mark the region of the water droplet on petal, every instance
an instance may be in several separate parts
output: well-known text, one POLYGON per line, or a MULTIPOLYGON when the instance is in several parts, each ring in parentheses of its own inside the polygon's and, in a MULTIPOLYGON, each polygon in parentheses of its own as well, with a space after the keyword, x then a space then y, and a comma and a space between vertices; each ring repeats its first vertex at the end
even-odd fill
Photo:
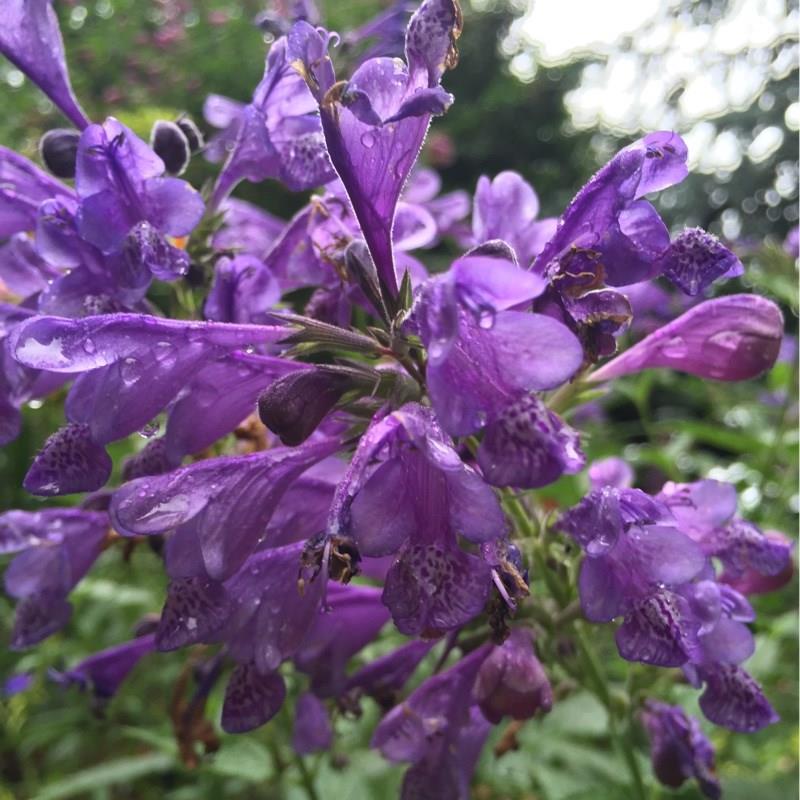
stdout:
POLYGON ((121 376, 126 385, 131 385, 137 381, 142 375, 142 366, 140 361, 133 357, 127 357, 122 361, 121 368, 121 376))
POLYGON ((723 349, 732 353, 736 352, 739 349, 742 342, 742 337, 737 331, 721 331, 711 336, 708 341, 709 344, 723 349))
POLYGON ((160 427, 157 421, 152 421, 146 425, 138 432, 141 437, 147 439, 151 439, 159 433, 160 427))
POLYGON ((485 306, 480 309, 478 319, 478 323, 481 328, 485 330, 490 330, 495 325, 495 311, 492 307, 485 306))
POLYGON ((445 343, 439 340, 432 340, 428 348, 429 359, 433 361, 437 361, 442 358, 445 352, 445 343))
POLYGON ((365 148, 369 149, 373 147, 376 140, 375 135, 370 131, 366 131, 361 137, 361 143, 365 148))
POLYGON ((680 359, 685 357, 688 352, 688 347, 684 339, 679 336, 674 336, 665 343, 662 349, 664 355, 670 358, 680 359))
POLYGON ((155 357, 158 363, 165 367, 169 367, 174 364, 177 356, 177 353, 175 345, 168 341, 160 341, 155 346, 155 357))
POLYGON ((92 339, 86 339, 83 343, 83 348, 86 353, 90 355, 96 353, 96 348, 95 344, 92 339))

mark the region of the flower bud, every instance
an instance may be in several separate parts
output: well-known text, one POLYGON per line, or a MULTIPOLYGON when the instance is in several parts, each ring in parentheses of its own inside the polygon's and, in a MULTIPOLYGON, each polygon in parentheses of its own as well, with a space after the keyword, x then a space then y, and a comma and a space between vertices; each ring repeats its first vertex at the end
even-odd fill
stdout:
POLYGON ((174 122, 187 139, 191 154, 196 154, 204 145, 204 138, 202 133, 193 120, 187 116, 183 115, 174 122))
POLYGON ((386 320, 388 316, 386 305, 382 296, 377 270, 366 243, 360 240, 354 240, 347 247, 344 253, 344 258, 347 272, 351 280, 359 286, 375 310, 386 320))
POLYGON ((151 133, 150 142, 152 148, 164 163, 167 173, 174 175, 179 175, 187 168, 190 158, 190 140, 177 123, 161 120, 154 123, 151 133))
POLYGON ((739 381, 756 377, 772 367, 779 354, 783 332, 783 318, 780 310, 771 300, 755 295, 729 295, 700 303, 676 319, 651 334, 591 374, 588 379, 593 382, 604 381, 655 367, 667 367, 701 377, 724 381, 739 381))
POLYGON ((527 629, 515 628, 502 646, 495 647, 482 664, 475 683, 474 694, 485 717, 494 724, 499 723, 504 715, 520 720, 531 718, 540 710, 547 712, 551 709, 553 700, 552 689, 546 674, 534 651, 532 635, 527 629))
POLYGON ((652 700, 647 703, 642 715, 642 721, 650 739, 652 764, 655 775, 662 784, 674 789, 680 787, 686 780, 695 777, 704 796, 712 800, 717 800, 721 795, 720 786, 715 774, 715 754, 712 744, 703 733, 696 719, 687 715, 680 706, 671 706, 652 700))
POLYGON ((53 129, 45 133, 41 138, 39 144, 40 155, 47 169, 55 176, 64 179, 75 178, 78 143, 80 138, 80 132, 72 129, 53 129))
POLYGON ((260 420, 288 446, 297 446, 309 437, 346 391, 353 387, 353 378, 346 373, 321 368, 294 372, 279 379, 267 387, 257 400, 260 420))

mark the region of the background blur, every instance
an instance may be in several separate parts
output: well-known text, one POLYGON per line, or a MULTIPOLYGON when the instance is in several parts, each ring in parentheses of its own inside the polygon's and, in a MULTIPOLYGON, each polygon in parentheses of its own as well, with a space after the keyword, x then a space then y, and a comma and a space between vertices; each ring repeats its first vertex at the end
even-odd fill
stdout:
MULTIPOLYGON (((797 267, 782 245, 798 217, 798 7, 784 0, 676 1, 656 0, 465 0, 460 66, 445 79, 457 100, 445 118, 435 121, 423 159, 441 172, 446 187, 473 190, 479 176, 513 168, 523 174, 539 193, 543 216, 558 215, 578 188, 612 153, 645 131, 671 127, 684 135, 690 147, 691 178, 660 195, 656 203, 671 226, 702 225, 733 244, 747 266, 746 275, 716 291, 758 291, 781 303, 788 323, 784 358, 764 380, 737 387, 659 373, 626 379, 612 396, 580 416, 590 458, 622 452, 637 468, 638 486, 655 491, 665 479, 719 478, 738 485, 742 513, 762 526, 795 535, 797 507, 797 267)), ((106 798, 306 797, 288 749, 290 722, 284 715, 253 735, 223 738, 222 751, 192 774, 178 764, 169 726, 168 705, 184 656, 176 653, 142 662, 117 698, 104 710, 47 682, 46 667, 70 665, 89 653, 128 638, 135 619, 160 607, 164 587, 154 555, 141 546, 127 560, 114 548, 74 593, 75 614, 69 628, 28 654, 10 654, 0 647, 0 683, 13 672, 32 671, 38 676, 32 690, 0 702, 0 799, 79 797, 106 798)), ((202 127, 202 100, 212 91, 247 102, 262 73, 268 37, 252 23, 265 3, 200 0, 57 0, 75 92, 92 118, 114 114, 146 138, 153 120, 188 112, 202 127)), ((757 653, 747 664, 781 713, 783 722, 751 737, 713 729, 727 799, 780 800, 797 795, 797 580, 780 592, 757 600, 757 653)), ((522 749, 495 760, 488 747, 479 769, 475 797, 574 800, 625 797, 617 782, 625 775, 603 744, 604 712, 579 692, 521 732, 522 749)), ((402 773, 366 748, 373 720, 339 721, 336 754, 312 760, 321 797, 381 798, 394 796, 402 773)), ((40 133, 64 123, 22 74, 0 62, 0 142, 34 158, 40 133)), ((21 438, 0 453, 0 509, 38 505, 18 487, 36 449, 61 422, 59 403, 30 404, 21 438)), ((342 31, 356 27, 384 5, 376 0, 322 0, 327 27, 342 31)), ((237 194, 287 217, 306 200, 271 182, 240 186, 237 194)), ((543 501, 576 502, 585 488, 580 478, 566 478, 541 493, 543 501)), ((215 170, 197 157, 186 176, 199 187, 215 170)), ((7 641, 11 605, 0 597, 0 640, 7 641)), ((115 461, 134 445, 128 442, 113 446, 115 461)), ((450 250, 432 253, 433 263, 447 264, 450 250)), ((686 692, 687 708, 696 707, 695 692, 686 692)), ((222 697, 214 697, 210 713, 216 714, 222 697)), ((612 658, 621 676, 629 666, 612 658)), ((688 786, 678 797, 699 796, 688 786)))

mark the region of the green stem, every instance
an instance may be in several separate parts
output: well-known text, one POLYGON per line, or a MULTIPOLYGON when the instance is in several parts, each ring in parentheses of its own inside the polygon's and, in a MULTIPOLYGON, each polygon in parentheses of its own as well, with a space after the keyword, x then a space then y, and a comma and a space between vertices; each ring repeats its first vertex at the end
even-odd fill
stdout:
POLYGON ((296 755, 294 760, 301 778, 301 782, 305 790, 309 800, 320 800, 320 799, 314 784, 314 777, 310 772, 303 756, 296 755))
POLYGON ((648 800, 643 778, 630 741, 629 730, 622 734, 619 729, 616 717, 617 711, 604 678, 600 664, 594 651, 578 622, 574 626, 575 637, 585 670, 594 687, 594 693, 607 710, 608 714, 610 736, 616 748, 628 767, 633 786, 634 796, 640 800, 648 800))

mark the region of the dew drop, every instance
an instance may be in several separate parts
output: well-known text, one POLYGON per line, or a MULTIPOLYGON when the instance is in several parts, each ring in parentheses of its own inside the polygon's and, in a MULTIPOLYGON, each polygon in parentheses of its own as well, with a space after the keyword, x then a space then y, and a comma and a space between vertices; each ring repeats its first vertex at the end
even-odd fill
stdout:
POLYGON ((138 433, 141 437, 147 439, 151 439, 159 433, 159 425, 157 421, 152 421, 145 425, 138 433))
POLYGON ((361 137, 361 143, 365 148, 369 149, 373 147, 376 141, 375 136, 371 131, 366 131, 361 137))
POLYGON ((428 350, 429 358, 434 361, 441 359, 445 352, 445 344, 439 340, 433 340, 430 344, 428 350))
POLYGON ((490 330, 495 325, 495 312, 493 308, 486 306, 479 309, 478 323, 481 328, 485 330, 490 330))
POLYGON ((142 371, 142 366, 139 360, 133 357, 128 357, 123 360, 121 367, 121 376, 126 385, 130 385, 136 382, 141 377, 142 371))
POLYGON ((721 331, 711 336, 708 341, 709 344, 718 347, 731 353, 735 353, 739 349, 742 342, 742 337, 737 331, 721 331))
POLYGON ((83 343, 83 349, 87 354, 91 355, 96 352, 96 346, 92 339, 86 339, 83 343))
POLYGON ((155 347, 155 357, 158 363, 166 367, 173 365, 176 359, 176 348, 170 341, 159 341, 155 347))
POLYGON ((670 358, 684 358, 688 352, 688 347, 684 339, 678 335, 668 340, 664 345, 662 350, 664 355, 670 358))

